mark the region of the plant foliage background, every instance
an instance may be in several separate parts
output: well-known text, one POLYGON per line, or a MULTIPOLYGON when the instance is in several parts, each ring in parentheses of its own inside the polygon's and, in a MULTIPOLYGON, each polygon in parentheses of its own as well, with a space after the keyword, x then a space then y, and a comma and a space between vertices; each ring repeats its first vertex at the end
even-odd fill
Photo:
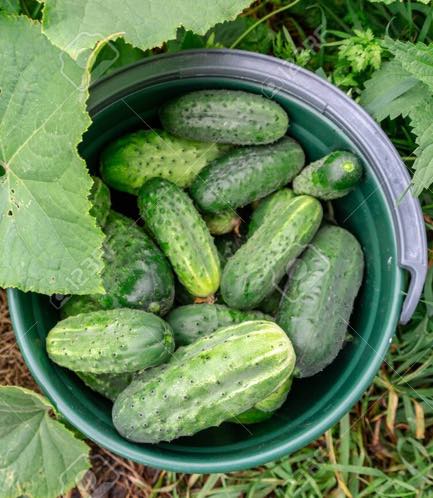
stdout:
MULTIPOLYGON (((284 1, 204 0, 199 10, 193 0, 127 0, 123 2, 88 0, 46 0, 45 5, 33 0, 0 0, 0 160, 3 175, 0 180, 0 243, 3 256, 0 263, 0 284, 45 292, 90 292, 99 288, 101 234, 88 214, 90 181, 76 147, 89 123, 85 110, 88 81, 154 53, 206 47, 232 47, 269 54, 296 63, 330 80, 362 105, 381 123, 413 175, 413 191, 421 200, 429 241, 433 227, 433 10, 431 1, 351 0, 284 1), (33 205, 31 220, 21 209, 33 205)), ((71 495, 87 496, 97 489, 107 496, 219 497, 433 497, 433 356, 431 350, 433 335, 433 270, 429 270, 423 298, 410 325, 399 329, 382 368, 360 402, 338 424, 315 443, 278 462, 245 472, 204 476, 159 472, 125 461, 95 447, 91 453, 92 474, 71 495)), ((49 408, 42 399, 24 391, 0 391, 0 419, 19 426, 24 420, 10 417, 23 402, 22 411, 35 413, 37 434, 48 425, 54 435, 65 436, 67 430, 59 417, 49 419, 49 408)), ((31 477, 50 471, 39 448, 27 460, 38 464, 16 490, 1 486, 5 470, 16 471, 12 451, 0 459, 0 498, 24 494, 46 498, 64 492, 56 481, 49 491, 36 489, 31 477)), ((21 363, 17 354, 8 359, 15 346, 3 307, 2 332, 8 346, 0 355, 5 383, 30 383, 23 367, 13 374, 21 363)), ((77 434, 69 434, 72 443, 64 467, 69 469, 76 450, 80 456, 75 481, 90 464, 77 434)), ((1 449, 7 445, 7 432, 0 428, 1 449)), ((74 484, 67 473, 66 489, 74 484)))

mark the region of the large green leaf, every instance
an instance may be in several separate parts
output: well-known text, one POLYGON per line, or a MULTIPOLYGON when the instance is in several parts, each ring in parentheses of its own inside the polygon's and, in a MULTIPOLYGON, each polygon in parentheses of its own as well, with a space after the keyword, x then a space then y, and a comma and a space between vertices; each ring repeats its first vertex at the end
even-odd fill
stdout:
POLYGON ((90 466, 89 459, 89 447, 82 441, 78 439, 61 423, 50 417, 51 405, 42 397, 26 389, 15 387, 0 387, 0 498, 15 498, 21 496, 36 498, 55 498, 68 492, 79 481, 90 466))
POLYGON ((87 90, 83 91, 80 86, 84 72, 69 56, 52 45, 41 32, 39 24, 24 17, 0 16, 0 30, 2 37, 0 56, 0 161, 4 174, 0 179, 0 287, 13 287, 45 293, 82 293, 103 292, 100 275, 102 268, 101 250, 103 234, 89 213, 91 205, 87 198, 92 182, 83 160, 78 156, 77 145, 90 122, 85 106, 87 90))
POLYGON ((153 0, 106 0, 102 2, 98 0, 46 0, 43 15, 43 30, 54 44, 65 50, 75 59, 84 51, 93 47, 98 40, 104 39, 116 33, 123 34, 126 41, 143 50, 159 46, 165 41, 176 37, 176 29, 181 26, 198 34, 205 34, 208 29, 219 22, 232 19, 253 1, 251 0, 165 0, 161 1, 153 0))

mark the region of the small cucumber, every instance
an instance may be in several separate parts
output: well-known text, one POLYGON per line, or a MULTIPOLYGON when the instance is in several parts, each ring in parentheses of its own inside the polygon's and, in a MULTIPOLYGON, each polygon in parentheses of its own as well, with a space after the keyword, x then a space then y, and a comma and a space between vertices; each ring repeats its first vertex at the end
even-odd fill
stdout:
POLYGON ((228 261, 223 271, 221 286, 222 297, 228 306, 239 309, 251 309, 256 307, 273 289, 280 281, 290 266, 303 250, 313 237, 320 225, 323 213, 320 202, 311 196, 299 196, 293 198, 284 209, 271 213, 267 219, 267 223, 260 226, 255 232, 228 261))
POLYGON ((99 226, 103 227, 104 226, 111 208, 111 199, 110 192, 107 186, 103 183, 101 179, 97 177, 92 177, 93 181, 93 185, 90 194, 89 198, 92 204, 92 208, 90 210, 90 214, 95 217, 97 222, 99 226))
POLYGON ((223 235, 229 233, 233 231, 238 232, 241 223, 241 219, 236 212, 230 209, 214 214, 205 214, 203 217, 209 230, 212 235, 223 235))
POLYGON ((103 373, 115 374, 136 371, 158 365, 163 362, 168 360, 174 349, 174 341, 172 331, 169 325, 156 315, 142 311, 127 309, 118 309, 91 312, 69 317, 57 323, 50 331, 46 339, 46 347, 50 359, 59 365, 78 372, 103 373))
POLYGON ((354 301, 362 281, 363 269, 363 252, 356 238, 345 229, 335 226, 325 226, 318 233, 300 260, 296 263, 287 285, 276 320, 292 340, 297 356, 297 368, 299 377, 309 377, 321 371, 334 360, 343 345, 354 301))
POLYGON ((248 237, 251 237, 260 225, 264 223, 268 214, 282 209, 292 200, 295 195, 291 189, 285 188, 277 191, 264 198, 259 201, 251 216, 248 226, 248 237))
POLYGON ((78 377, 92 390, 114 402, 118 395, 132 382, 134 374, 129 372, 118 374, 95 374, 87 372, 75 372, 78 377))
POLYGON ((178 187, 169 181, 159 178, 153 178, 146 183, 140 191, 138 198, 139 209, 146 226, 151 232, 170 261, 180 282, 193 296, 206 297, 215 293, 220 283, 220 265, 217 251, 212 238, 204 221, 194 206, 190 198, 178 187))
POLYGON ((246 147, 232 150, 220 158, 209 163, 198 175, 191 186, 190 191, 193 198, 202 211, 216 213, 229 209, 235 209, 246 205, 269 194, 285 185, 294 178, 303 167, 305 158, 303 150, 296 141, 288 137, 284 137, 274 144, 256 147, 246 147))
POLYGON ((266 320, 273 321, 273 318, 259 311, 240 311, 228 308, 227 306, 216 304, 193 304, 179 307, 171 311, 166 319, 169 324, 172 328, 175 340, 176 346, 182 346, 190 344, 203 336, 211 334, 218 329, 229 325, 251 320, 266 320))
POLYGON ((111 210, 104 228, 106 238, 104 244, 104 257, 105 265, 102 277, 106 294, 100 294, 81 296, 72 296, 66 303, 62 309, 62 316, 70 316, 78 313, 92 311, 96 309, 110 309, 126 307, 139 309, 163 315, 172 307, 174 296, 174 279, 169 263, 147 234, 130 219, 111 210))
POLYGON ((293 180, 293 189, 296 194, 308 194, 323 200, 333 200, 347 195, 359 181, 362 175, 362 166, 356 156, 349 152, 341 151, 336 151, 312 163, 302 170, 300 174, 293 180))
POLYGON ((113 407, 113 423, 121 435, 130 440, 138 442, 155 443, 194 434, 206 428, 215 426, 244 412, 269 396, 292 374, 295 361, 295 357, 291 343, 284 331, 274 323, 263 321, 250 321, 219 329, 211 335, 203 337, 190 345, 179 348, 173 355, 168 363, 144 372, 143 376, 139 375, 117 398, 113 407))
POLYGON ((291 388, 293 376, 288 376, 275 391, 266 398, 258 403, 253 407, 234 418, 231 421, 235 423, 244 424, 251 424, 258 423, 271 418, 275 411, 283 405, 291 388))
POLYGON ((179 137, 206 142, 212 142, 243 145, 254 145, 271 143, 282 137, 286 132, 289 120, 287 114, 279 104, 260 95, 241 91, 225 90, 200 90, 183 95, 172 100, 162 107, 160 113, 160 118, 164 128, 171 133, 179 137))
POLYGON ((118 190, 137 195, 140 188, 149 178, 158 177, 166 178, 181 187, 189 186, 197 174, 207 163, 220 155, 222 148, 216 144, 205 144, 201 142, 187 140, 173 136, 162 130, 142 130, 124 136, 109 145, 104 151, 101 157, 101 176, 109 186, 118 190))

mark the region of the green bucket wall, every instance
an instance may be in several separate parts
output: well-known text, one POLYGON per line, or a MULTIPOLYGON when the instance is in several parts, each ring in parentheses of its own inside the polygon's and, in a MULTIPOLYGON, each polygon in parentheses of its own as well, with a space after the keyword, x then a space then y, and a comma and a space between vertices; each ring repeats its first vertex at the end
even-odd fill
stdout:
MULTIPOLYGON (((157 112, 159 104, 176 95, 200 88, 230 88, 260 93, 276 100, 288 111, 291 121, 289 133, 301 143, 310 162, 335 149, 351 150, 363 159, 366 173, 359 187, 348 196, 334 203, 337 220, 357 236, 366 254, 366 273, 350 326, 353 341, 347 344, 332 365, 310 379, 296 380, 286 403, 269 421, 246 428, 238 425, 227 424, 204 431, 194 436, 156 445, 133 444, 118 435, 111 422, 111 404, 85 387, 75 375, 53 364, 46 355, 44 341, 48 331, 58 319, 58 312, 51 298, 9 289, 8 294, 13 324, 21 351, 35 379, 56 407, 71 424, 95 442, 124 457, 152 466, 176 471, 200 473, 233 471, 258 465, 297 450, 319 436, 341 418, 361 396, 372 380, 386 353, 398 321, 407 322, 419 298, 426 271, 426 241, 419 204, 409 194, 401 198, 409 182, 409 177, 396 152, 386 137, 363 110, 334 87, 313 74, 273 58, 240 51, 209 50, 187 52, 148 59, 128 67, 98 82, 92 87, 89 109, 93 117, 93 124, 85 136, 81 151, 91 169, 97 169, 99 153, 108 142, 129 131, 158 125, 157 112), (410 288, 406 293, 404 268, 411 272, 410 288), (403 291, 407 295, 402 311, 403 291)), ((130 213, 135 211, 135 200, 131 195, 114 194, 115 209, 130 213)))

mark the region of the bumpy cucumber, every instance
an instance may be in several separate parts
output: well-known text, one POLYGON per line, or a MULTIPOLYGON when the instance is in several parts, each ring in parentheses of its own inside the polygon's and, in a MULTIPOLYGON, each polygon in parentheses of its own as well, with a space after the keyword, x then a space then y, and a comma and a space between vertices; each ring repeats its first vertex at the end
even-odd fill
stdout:
POLYGON ((260 225, 266 222, 267 215, 276 211, 277 213, 280 209, 284 209, 288 202, 292 200, 295 195, 291 189, 284 188, 260 200, 257 206, 252 213, 248 226, 248 235, 250 238, 260 225))
POLYGON ((167 364, 148 371, 143 377, 138 376, 118 397, 113 407, 113 422, 120 434, 130 440, 139 442, 156 443, 160 441, 169 441, 181 436, 191 435, 206 428, 219 425, 224 421, 237 416, 266 398, 282 384, 293 371, 295 357, 291 343, 287 336, 276 324, 265 321, 251 321, 223 328, 187 346, 178 349, 167 364))
POLYGON ((114 402, 118 395, 132 382, 134 374, 129 372, 118 374, 95 374, 87 372, 75 372, 76 374, 89 388, 114 402))
POLYGON ((233 231, 237 232, 241 223, 241 219, 234 210, 228 209, 215 214, 207 214, 203 216, 204 219, 209 230, 212 235, 223 235, 229 233, 233 231))
POLYGON ((95 217, 98 224, 103 227, 107 219, 111 206, 111 199, 110 192, 107 186, 97 177, 92 177, 94 183, 91 190, 89 198, 92 204, 92 208, 90 210, 90 214, 95 217))
POLYGON ((46 339, 46 346, 49 357, 57 364, 75 371, 95 373, 108 373, 113 374, 136 371, 160 364, 169 358, 174 349, 174 341, 172 331, 169 325, 156 315, 142 311, 129 309, 118 309, 97 311, 69 317, 57 323, 54 328, 50 330, 46 339))
POLYGON ((297 354, 297 368, 299 377, 309 377, 321 371, 335 359, 343 344, 355 298, 361 284, 363 272, 363 255, 361 247, 355 237, 343 228, 332 226, 325 226, 318 233, 301 259, 297 263, 289 280, 276 320, 286 332, 292 341, 297 354))
POLYGON ((176 345, 181 346, 190 344, 203 336, 211 334, 218 329, 229 325, 252 320, 268 320, 273 321, 272 317, 266 315, 259 311, 240 311, 228 308, 227 306, 216 304, 193 304, 176 308, 170 312, 166 319, 172 328, 176 345))
POLYGON ((308 194, 323 200, 333 200, 347 195, 359 181, 362 175, 362 166, 356 156, 349 152, 341 151, 336 151, 308 165, 293 181, 293 189, 296 194, 308 194))
POLYGON ((147 234, 130 219, 111 210, 104 228, 106 236, 104 244, 104 256, 105 266, 103 274, 103 281, 106 294, 102 294, 86 296, 72 296, 66 303, 62 310, 63 316, 68 316, 97 309, 111 309, 125 307, 139 309, 163 315, 172 307, 174 296, 174 279, 169 263, 147 234))
POLYGON ((182 285, 194 296, 206 297, 216 292, 220 283, 220 265, 217 251, 212 238, 203 219, 197 211, 189 197, 178 187, 169 181, 159 178, 153 178, 144 185, 139 193, 138 202, 141 215, 147 227, 153 234, 159 245, 170 261, 177 276, 182 285))
POLYGON ((231 307, 239 309, 251 309, 257 306, 264 298, 270 294, 274 286, 279 283, 293 261, 304 249, 312 238, 319 227, 322 217, 322 208, 319 201, 309 196, 298 196, 286 205, 285 209, 270 214, 266 224, 261 225, 240 249, 229 259, 223 271, 221 290, 224 301, 231 307))
POLYGON ((282 406, 286 399, 292 384, 292 376, 290 375, 277 389, 266 398, 258 403, 253 407, 234 418, 230 420, 235 423, 244 424, 251 424, 258 423, 271 418, 275 411, 282 406))
POLYGON ((189 93, 169 101, 160 111, 160 118, 164 128, 174 135, 199 141, 244 145, 254 145, 271 143, 282 137, 286 132, 288 125, 288 117, 284 109, 275 102, 258 95, 241 91, 225 90, 202 90, 189 93))
POLYGON ((305 159, 303 150, 297 142, 288 137, 284 137, 274 144, 256 147, 246 147, 232 150, 223 156, 209 163, 198 175, 190 187, 191 194, 196 203, 203 211, 215 213, 231 208, 235 209, 246 205, 269 194, 287 184, 302 169, 305 159))
POLYGON ((108 146, 103 153, 101 159, 101 174, 105 182, 110 186, 115 189, 133 194, 137 194, 141 186, 149 179, 155 177, 166 178, 181 187, 189 186, 199 171, 209 162, 221 154, 221 147, 216 144, 205 144, 201 142, 187 140, 173 136, 165 131, 157 130, 145 131, 141 130, 122 137, 108 146))
POLYGON ((224 268, 229 258, 233 256, 236 251, 240 248, 244 241, 244 237, 240 236, 232 235, 224 235, 226 236, 216 237, 215 240, 215 245, 216 245, 222 269, 224 268))

